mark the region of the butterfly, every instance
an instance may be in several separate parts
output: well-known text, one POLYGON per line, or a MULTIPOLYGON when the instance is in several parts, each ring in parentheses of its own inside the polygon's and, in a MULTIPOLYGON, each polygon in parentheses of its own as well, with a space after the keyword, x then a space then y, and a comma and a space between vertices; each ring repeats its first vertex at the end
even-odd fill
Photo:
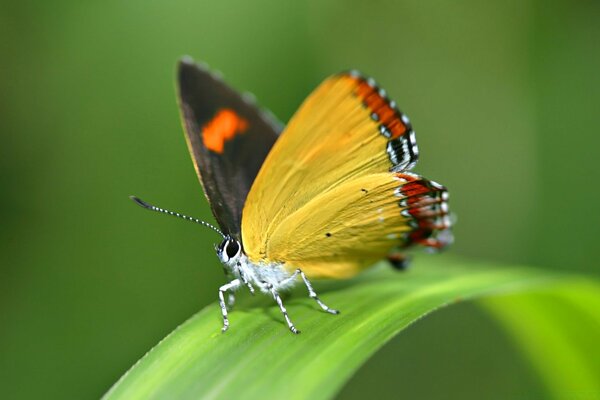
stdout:
POLYGON ((439 250, 452 242, 447 188, 413 172, 419 153, 412 124, 374 80, 355 71, 343 72, 330 77, 314 90, 284 128, 272 115, 256 106, 252 99, 235 91, 205 67, 185 57, 178 64, 178 98, 187 144, 199 179, 220 229, 206 222, 151 205, 132 195, 133 200, 145 208, 179 217, 207 226, 222 236, 222 241, 214 249, 231 280, 219 288, 219 302, 223 319, 223 333, 229 328, 228 311, 233 304, 235 291, 243 287, 254 293, 256 289, 272 297, 277 304, 291 332, 299 333, 289 316, 279 293, 302 281, 310 296, 326 313, 340 313, 322 302, 309 281, 318 278, 342 279, 351 277, 386 257, 395 267, 403 267, 407 260, 404 251, 415 244, 439 250))

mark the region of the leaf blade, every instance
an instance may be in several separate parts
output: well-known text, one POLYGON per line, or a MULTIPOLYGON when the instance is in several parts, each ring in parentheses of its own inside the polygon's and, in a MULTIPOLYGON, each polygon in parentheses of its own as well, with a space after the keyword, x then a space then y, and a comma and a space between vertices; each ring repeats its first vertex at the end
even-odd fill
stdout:
POLYGON ((303 398, 326 399, 332 397, 367 358, 403 329, 436 309, 455 302, 481 296, 536 288, 558 282, 558 276, 534 269, 519 267, 477 266, 445 257, 442 265, 439 259, 429 264, 419 265, 408 274, 398 274, 386 268, 378 268, 350 281, 321 283, 320 297, 328 304, 343 311, 339 317, 316 311, 317 306, 300 291, 286 303, 290 316, 303 333, 297 337, 288 332, 277 309, 266 299, 259 299, 231 313, 231 329, 225 334, 220 334, 220 312, 216 304, 209 305, 173 332, 135 365, 106 395, 105 399, 134 398, 229 398, 243 395, 247 398, 303 398))
POLYGON ((519 293, 482 299, 479 303, 500 321, 516 343, 528 357, 532 365, 546 385, 549 393, 553 398, 594 398, 600 393, 600 348, 597 343, 600 338, 600 285, 594 282, 575 279, 571 281, 550 287, 544 287, 527 294, 519 293))

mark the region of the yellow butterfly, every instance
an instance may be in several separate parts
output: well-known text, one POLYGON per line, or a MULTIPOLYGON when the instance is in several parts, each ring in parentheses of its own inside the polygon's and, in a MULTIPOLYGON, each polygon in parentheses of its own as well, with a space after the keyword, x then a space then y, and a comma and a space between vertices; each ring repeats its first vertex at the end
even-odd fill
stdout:
POLYGON ((229 328, 228 310, 224 295, 229 293, 232 304, 234 291, 245 286, 253 293, 256 287, 276 300, 291 332, 299 333, 289 317, 279 294, 302 279, 310 295, 326 313, 339 314, 319 299, 309 280, 315 278, 348 278, 386 257, 397 267, 404 266, 406 259, 401 251, 416 244, 438 249, 452 242, 448 206, 448 192, 443 186, 411 172, 417 161, 418 150, 411 124, 373 80, 353 71, 337 74, 327 79, 307 98, 282 132, 281 125, 267 113, 259 109, 248 95, 239 94, 204 67, 185 57, 178 63, 179 102, 188 146, 203 189, 221 229, 199 220, 156 207, 132 197, 140 206, 203 224, 220 233, 224 240, 216 247, 217 255, 231 277, 231 281, 219 288, 219 300, 223 318, 223 332, 229 328))

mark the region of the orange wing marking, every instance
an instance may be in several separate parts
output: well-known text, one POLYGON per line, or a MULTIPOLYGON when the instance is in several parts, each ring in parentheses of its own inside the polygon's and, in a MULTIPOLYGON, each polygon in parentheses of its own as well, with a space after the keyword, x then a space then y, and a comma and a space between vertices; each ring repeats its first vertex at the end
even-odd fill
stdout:
POLYGON ((395 178, 403 184, 397 190, 396 195, 403 198, 399 203, 403 215, 411 219, 409 223, 413 229, 408 237, 409 243, 418 243, 425 246, 440 249, 452 243, 451 224, 448 208, 448 193, 445 187, 433 181, 428 180, 420 176, 407 173, 398 173, 395 178))
POLYGON ((409 119, 396 107, 396 103, 388 98, 385 90, 381 89, 372 78, 366 78, 356 71, 351 71, 343 75, 352 81, 354 88, 352 94, 361 101, 362 105, 365 109, 369 110, 371 119, 377 124, 379 133, 389 140, 386 149, 392 166, 391 171, 398 172, 412 169, 418 161, 418 149, 413 129, 409 119))
POLYGON ((202 134, 204 146, 215 153, 223 154, 225 142, 233 139, 236 135, 244 133, 248 128, 248 122, 242 118, 234 111, 230 109, 220 109, 213 118, 203 126, 202 134))
POLYGON ((389 139, 395 139, 406 133, 410 128, 402 121, 402 117, 392 103, 385 97, 385 92, 377 88, 373 82, 369 82, 369 80, 365 80, 361 77, 350 76, 355 80, 357 86, 354 93, 359 98, 363 101, 364 106, 373 112, 372 118, 380 123, 382 133, 389 139))

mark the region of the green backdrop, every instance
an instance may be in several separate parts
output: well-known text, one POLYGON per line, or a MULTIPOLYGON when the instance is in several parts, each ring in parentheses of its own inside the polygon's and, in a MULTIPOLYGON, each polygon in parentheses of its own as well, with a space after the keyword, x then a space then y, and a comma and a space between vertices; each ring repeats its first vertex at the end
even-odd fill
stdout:
MULTIPOLYGON (((0 2, 0 133, 0 221, 0 384, 5 398, 97 398, 149 348, 201 307, 213 301, 224 275, 213 252, 214 235, 198 227, 144 213, 126 198, 131 194, 214 222, 196 179, 185 145, 174 94, 174 66, 184 53, 207 62, 237 88, 252 91, 261 103, 286 122, 306 95, 328 74, 354 67, 375 77, 413 121, 422 153, 418 171, 450 187, 452 208, 457 215, 455 254, 598 274, 594 256, 600 231, 598 172, 600 69, 600 3, 591 1, 499 1, 495 2, 383 1, 173 1, 35 2, 0 2)), ((391 396, 400 384, 410 397, 443 398, 453 392, 464 398, 534 398, 542 393, 535 375, 507 337, 476 305, 462 305, 419 322, 375 355, 341 393, 339 398, 362 398, 370 393, 391 396)))

